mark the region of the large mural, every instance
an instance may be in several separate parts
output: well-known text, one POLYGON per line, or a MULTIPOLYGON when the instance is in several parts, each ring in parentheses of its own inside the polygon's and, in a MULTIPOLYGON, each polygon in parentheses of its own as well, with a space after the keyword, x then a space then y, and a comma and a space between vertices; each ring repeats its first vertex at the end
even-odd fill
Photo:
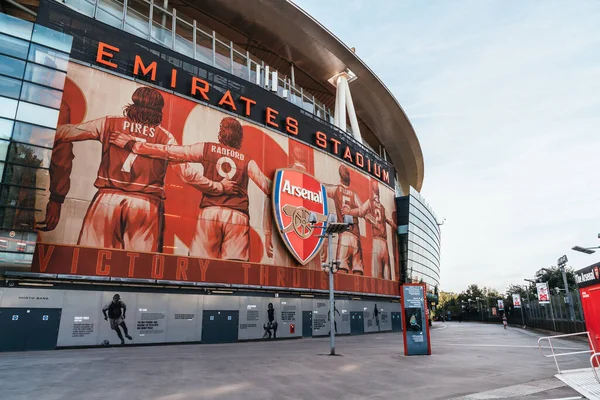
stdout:
POLYGON ((336 274, 336 290, 399 294, 393 191, 375 179, 318 150, 285 136, 197 102, 95 69, 70 63, 50 167, 47 192, 36 198, 36 219, 40 232, 32 269, 39 272, 238 284, 327 289, 326 276, 321 269, 321 263, 327 261, 327 243, 321 247, 320 253, 304 265, 299 264, 284 243, 273 218, 272 195, 276 169, 287 168, 311 175, 324 185, 328 212, 336 214, 340 222, 346 214, 354 218, 354 226, 333 241, 334 254, 341 261, 340 273, 336 274))

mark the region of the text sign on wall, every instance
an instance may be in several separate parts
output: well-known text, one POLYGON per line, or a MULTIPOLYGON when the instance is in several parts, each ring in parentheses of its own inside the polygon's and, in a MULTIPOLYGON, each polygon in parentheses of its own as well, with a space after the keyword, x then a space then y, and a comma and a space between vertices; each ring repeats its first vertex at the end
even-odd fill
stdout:
POLYGON ((405 355, 430 355, 431 351, 428 318, 428 310, 425 303, 426 295, 425 285, 417 284, 406 284, 402 286, 402 312, 403 318, 404 349, 405 355))

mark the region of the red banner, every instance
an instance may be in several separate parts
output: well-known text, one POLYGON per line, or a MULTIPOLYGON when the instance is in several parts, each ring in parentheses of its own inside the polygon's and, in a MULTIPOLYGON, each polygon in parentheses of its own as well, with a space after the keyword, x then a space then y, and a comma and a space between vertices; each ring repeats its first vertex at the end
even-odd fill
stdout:
MULTIPOLYGON (((31 271, 43 273, 134 278, 215 283, 327 290, 328 286, 327 274, 318 270, 218 260, 205 259, 182 256, 121 250, 92 248, 73 246, 42 244, 38 242, 31 271)), ((337 273, 335 277, 335 290, 360 293, 368 293, 399 296, 399 282, 342 273, 337 273)))

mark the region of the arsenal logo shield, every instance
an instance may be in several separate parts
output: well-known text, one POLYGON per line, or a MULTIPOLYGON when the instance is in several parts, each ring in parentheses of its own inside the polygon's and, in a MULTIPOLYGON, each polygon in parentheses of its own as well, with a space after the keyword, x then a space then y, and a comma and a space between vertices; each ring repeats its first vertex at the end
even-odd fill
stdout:
POLYGON ((306 265, 318 253, 325 239, 318 236, 322 234, 322 229, 313 227, 309 222, 310 213, 314 212, 317 216, 317 224, 321 225, 327 218, 328 211, 326 191, 324 186, 312 176, 302 171, 291 169, 278 169, 275 174, 273 189, 273 206, 274 216, 281 236, 289 251, 301 265, 306 265))

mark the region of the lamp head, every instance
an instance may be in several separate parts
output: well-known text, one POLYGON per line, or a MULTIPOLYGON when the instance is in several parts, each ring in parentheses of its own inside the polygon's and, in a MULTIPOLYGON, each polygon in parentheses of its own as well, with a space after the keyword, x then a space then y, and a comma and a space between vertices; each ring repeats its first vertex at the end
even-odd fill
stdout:
POLYGON ((354 218, 350 215, 344 215, 344 223, 349 225, 350 227, 354 225, 354 218))
POLYGON ((316 213, 312 212, 309 215, 308 222, 311 224, 316 224, 317 222, 317 217, 316 213))

